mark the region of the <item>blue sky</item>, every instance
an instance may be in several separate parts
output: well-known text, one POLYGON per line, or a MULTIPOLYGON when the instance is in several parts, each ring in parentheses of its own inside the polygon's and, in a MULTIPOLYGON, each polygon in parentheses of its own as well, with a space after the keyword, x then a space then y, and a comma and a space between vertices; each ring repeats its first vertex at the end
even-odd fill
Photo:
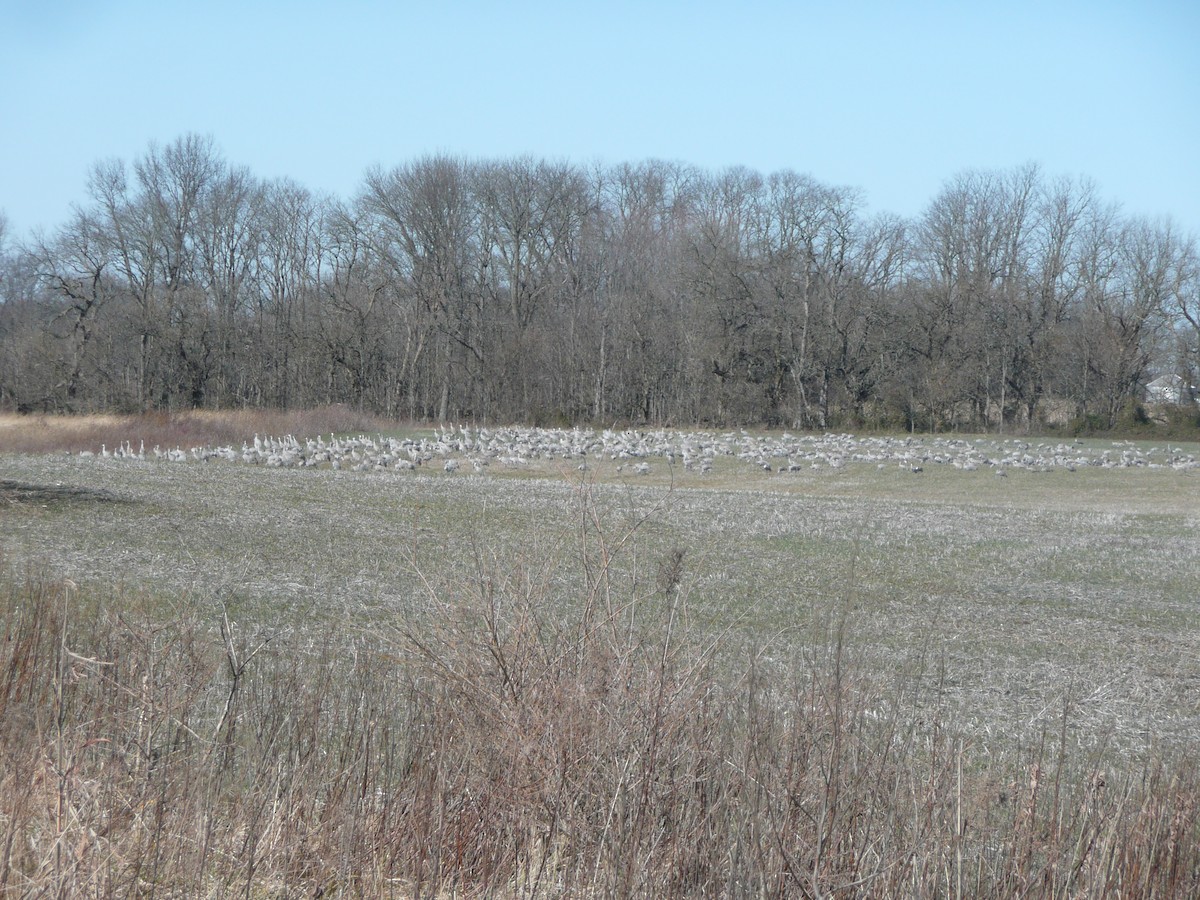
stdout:
POLYGON ((764 173, 789 168, 828 184, 860 187, 870 209, 916 217, 950 177, 966 169, 1008 168, 1036 161, 1047 175, 1088 176, 1129 214, 1170 217, 1184 230, 1200 237, 1200 3, 1190 0, 977 3, 797 2, 392 2, 175 2, 171 0, 0 0, 0 204, 16 237, 61 224, 73 203, 85 202, 88 169, 100 159, 136 157, 187 132, 209 134, 226 159, 264 177, 287 176, 316 191, 351 198, 370 164, 395 165, 434 151, 485 159, 523 154, 587 164, 666 158, 714 170, 741 164, 764 173))

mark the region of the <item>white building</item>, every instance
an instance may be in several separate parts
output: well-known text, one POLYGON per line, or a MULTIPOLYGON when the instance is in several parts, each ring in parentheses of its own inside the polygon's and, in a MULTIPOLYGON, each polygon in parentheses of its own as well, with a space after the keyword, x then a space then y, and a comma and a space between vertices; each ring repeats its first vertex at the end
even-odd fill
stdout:
MULTIPOLYGON (((1148 403, 1157 404, 1178 405, 1196 397, 1196 388, 1191 385, 1185 385, 1184 379, 1176 374, 1168 374, 1155 379, 1147 384, 1145 398, 1148 403)), ((1196 402, 1200 403, 1200 398, 1196 402)))

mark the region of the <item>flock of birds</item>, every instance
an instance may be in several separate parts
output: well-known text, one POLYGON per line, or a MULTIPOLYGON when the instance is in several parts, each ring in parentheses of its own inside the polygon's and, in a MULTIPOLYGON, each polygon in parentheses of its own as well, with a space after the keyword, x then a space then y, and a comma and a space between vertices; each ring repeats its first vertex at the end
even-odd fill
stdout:
POLYGON ((649 475, 656 467, 677 466, 688 472, 708 474, 718 459, 738 460, 768 472, 793 472, 818 469, 838 470, 852 464, 873 464, 880 469, 895 467, 919 474, 928 466, 950 466, 967 472, 988 469, 1003 477, 1011 470, 1072 471, 1086 467, 1121 468, 1133 467, 1170 468, 1187 473, 1200 467, 1196 454, 1170 443, 1143 449, 1127 441, 1112 442, 1111 446, 1086 445, 1081 441, 1036 443, 1032 440, 940 437, 875 437, 846 434, 800 435, 754 435, 745 431, 720 433, 655 430, 548 429, 524 427, 477 427, 463 426, 438 428, 430 437, 402 438, 381 435, 300 439, 290 435, 280 438, 256 436, 239 449, 231 446, 163 449, 157 446, 147 451, 143 443, 135 450, 129 441, 110 452, 104 445, 98 454, 86 450, 79 455, 182 463, 220 461, 276 468, 319 467, 359 471, 400 470, 437 467, 448 473, 469 470, 479 474, 489 466, 520 467, 542 461, 562 461, 582 470, 601 461, 609 461, 619 473, 649 475))

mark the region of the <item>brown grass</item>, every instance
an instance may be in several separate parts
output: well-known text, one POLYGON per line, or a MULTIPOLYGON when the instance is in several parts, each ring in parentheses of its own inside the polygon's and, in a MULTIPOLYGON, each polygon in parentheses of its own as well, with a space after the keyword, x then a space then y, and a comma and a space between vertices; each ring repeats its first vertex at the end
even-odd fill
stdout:
POLYGON ((264 410, 190 411, 126 416, 103 414, 76 416, 25 415, 0 413, 0 452, 30 453, 100 451, 102 446, 111 451, 128 441, 136 452, 142 442, 148 452, 152 447, 188 449, 195 446, 239 446, 256 434, 278 436, 290 434, 300 437, 333 433, 352 433, 394 429, 398 424, 340 405, 303 410, 264 410))
POLYGON ((883 685, 846 651, 846 613, 832 602, 804 653, 787 665, 720 661, 713 636, 691 631, 682 551, 667 553, 653 588, 639 592, 612 574, 628 535, 608 535, 586 499, 575 557, 588 575, 571 617, 549 595, 560 558, 541 566, 478 557, 473 579, 450 590, 430 588, 434 624, 418 628, 398 621, 390 632, 331 634, 318 643, 286 631, 246 633, 219 610, 205 622, 185 603, 163 612, 136 595, 82 596, 76 585, 35 577, 9 578, 4 590, 0 677, 0 890, 4 896, 133 895, 201 896, 1102 897, 1195 896, 1200 889, 1200 776, 1191 758, 1151 758, 1114 773, 1072 750, 1069 706, 1037 744, 1003 758, 980 756, 911 694, 919 679, 883 685))

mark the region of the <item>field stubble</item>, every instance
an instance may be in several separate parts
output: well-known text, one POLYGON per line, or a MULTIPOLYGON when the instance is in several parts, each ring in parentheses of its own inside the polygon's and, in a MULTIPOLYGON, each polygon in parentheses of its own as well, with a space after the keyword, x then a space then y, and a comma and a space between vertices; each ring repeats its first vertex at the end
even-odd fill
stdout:
MULTIPOLYGON (((910 895, 913 891, 986 895, 1139 895, 1200 882, 1200 861, 1179 855, 1198 827, 1190 748, 1200 739, 1200 543, 1194 540, 1200 480, 1162 468, 1070 473, 908 472, 869 466, 768 475, 730 458, 705 477, 659 467, 651 477, 551 463, 479 476, 438 472, 357 473, 44 455, 0 457, 0 551, 13 573, 69 579, 40 609, 57 609, 73 596, 127 597, 135 608, 104 620, 135 643, 65 660, 73 678, 145 657, 143 684, 167 692, 126 717, 163 717, 130 765, 154 789, 181 791, 170 830, 208 829, 178 847, 223 847, 239 870, 183 849, 166 872, 207 892, 280 883, 333 892, 469 890, 527 896, 581 893, 910 895), (180 774, 156 783, 152 743, 170 735, 214 773, 201 794, 180 774), (373 663, 363 653, 387 634, 411 672, 389 690, 388 652, 373 663), (232 674, 227 697, 208 691, 193 708, 180 698, 223 666, 232 674), (156 639, 159 626, 132 626, 134 620, 194 623, 182 638, 156 639), (216 797, 229 834, 203 809, 216 797), (225 660, 190 648, 197 637, 225 660)), ((28 885, 54 883, 99 892, 48 850, 28 885)), ((119 848, 94 878, 129 876, 119 848)), ((18 608, 9 610, 11 634, 34 628, 18 608)), ((79 855, 105 843, 95 831, 79 835, 79 855)), ((38 777, 69 785, 72 767, 38 777)), ((152 834, 139 861, 162 853, 152 834)), ((79 755, 111 738, 81 739, 79 755)))
POLYGON ((686 550, 684 580, 692 622, 721 635, 724 655, 743 660, 751 653, 780 665, 810 647, 816 623, 845 616, 847 644, 880 674, 920 677, 926 702, 938 702, 983 741, 1025 740, 1071 701, 1082 743, 1091 734, 1125 750, 1200 740, 1200 609, 1200 542, 1195 539, 1200 479, 1160 469, 1043 474, 1005 479, 950 470, 920 477, 857 465, 844 472, 762 476, 729 460, 716 478, 628 479, 597 466, 586 474, 561 465, 504 476, 273 470, 213 463, 181 465, 54 456, 5 456, 2 470, 10 480, 101 491, 115 503, 46 498, 0 509, 9 565, 40 567, 82 583, 124 583, 210 611, 222 603, 233 615, 265 628, 367 630, 396 617, 419 620, 432 598, 473 578, 481 557, 553 572, 553 597, 579 596, 577 565, 582 489, 614 529, 645 518, 619 564, 634 593, 651 594, 658 564, 674 547, 686 550), (1175 512, 1157 500, 1169 491, 1175 512))

